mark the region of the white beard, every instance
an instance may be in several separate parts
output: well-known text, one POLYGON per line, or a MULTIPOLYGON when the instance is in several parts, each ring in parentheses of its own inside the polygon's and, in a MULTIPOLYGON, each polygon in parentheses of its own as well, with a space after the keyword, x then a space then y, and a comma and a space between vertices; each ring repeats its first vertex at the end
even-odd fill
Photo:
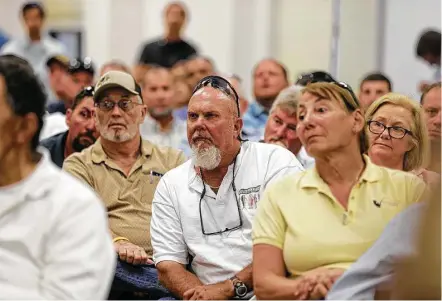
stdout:
POLYGON ((219 165, 221 161, 221 153, 219 149, 212 145, 213 146, 206 147, 208 148, 199 149, 195 146, 191 146, 193 153, 192 157, 196 167, 200 167, 202 169, 208 170, 212 170, 219 166, 219 165))

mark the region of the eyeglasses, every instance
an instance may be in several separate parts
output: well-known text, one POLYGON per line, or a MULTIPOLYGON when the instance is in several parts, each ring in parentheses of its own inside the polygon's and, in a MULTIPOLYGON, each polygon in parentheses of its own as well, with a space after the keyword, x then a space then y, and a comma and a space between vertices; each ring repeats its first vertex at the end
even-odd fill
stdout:
POLYGON ((97 102, 96 101, 94 105, 100 109, 108 112, 113 110, 116 105, 122 110, 122 111, 127 112, 133 109, 136 105, 140 105, 140 103, 133 102, 132 100, 127 98, 122 98, 124 99, 121 99, 117 102, 112 101, 108 99, 105 99, 97 102))
POLYGON ((400 139, 402 139, 405 135, 410 134, 408 135, 412 136, 412 132, 404 128, 398 126, 394 126, 388 127, 384 124, 378 121, 372 120, 371 120, 367 122, 367 123, 369 127, 369 131, 375 134, 382 134, 387 128, 388 134, 389 134, 391 138, 400 139))
POLYGON ((233 171, 232 188, 234 193, 235 199, 237 206, 239 219, 239 223, 238 225, 231 228, 226 228, 226 229, 214 232, 206 232, 204 226, 202 211, 202 201, 206 193, 206 186, 204 183, 203 175, 201 171, 201 176, 203 183, 203 189, 199 202, 199 210, 201 226, 202 231, 203 235, 218 235, 226 232, 233 231, 239 229, 243 226, 243 221, 242 219, 240 205, 237 196, 237 192, 235 184, 235 173, 234 175, 236 164, 236 157, 233 166, 233 171))
POLYGON ((350 85, 347 84, 343 82, 339 82, 336 81, 332 82, 332 83, 349 92, 354 101, 357 106, 358 107, 356 107, 347 101, 344 95, 342 95, 343 100, 348 110, 351 112, 355 111, 356 108, 359 107, 359 103, 358 99, 350 86, 350 85))
POLYGON ((210 86, 214 88, 219 90, 229 97, 233 97, 236 103, 237 109, 237 116, 240 117, 239 98, 237 93, 231 84, 225 79, 219 76, 207 76, 199 81, 197 85, 195 87, 192 93, 193 94, 202 88, 208 86, 210 86))

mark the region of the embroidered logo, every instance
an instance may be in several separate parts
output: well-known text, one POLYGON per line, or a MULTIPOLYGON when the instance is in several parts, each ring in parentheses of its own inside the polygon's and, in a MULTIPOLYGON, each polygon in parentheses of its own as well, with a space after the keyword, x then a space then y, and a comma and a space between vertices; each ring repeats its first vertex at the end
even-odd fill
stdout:
POLYGON ((244 208, 251 209, 255 209, 257 208, 257 204, 260 198, 260 187, 259 185, 254 187, 239 190, 239 197, 240 205, 244 208))

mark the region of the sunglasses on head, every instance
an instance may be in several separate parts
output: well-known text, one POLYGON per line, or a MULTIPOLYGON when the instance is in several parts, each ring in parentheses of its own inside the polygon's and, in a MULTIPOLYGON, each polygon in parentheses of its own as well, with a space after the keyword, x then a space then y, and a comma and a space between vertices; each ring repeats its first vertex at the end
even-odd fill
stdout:
POLYGON ((85 97, 93 97, 94 95, 94 90, 95 90, 93 86, 87 86, 89 87, 85 87, 78 95, 78 97, 84 98, 85 97))
POLYGON ((350 85, 347 84, 343 82, 339 82, 336 81, 332 82, 332 83, 349 92, 354 101, 357 106, 357 107, 355 107, 351 104, 349 103, 348 102, 344 96, 342 94, 344 102, 347 108, 351 113, 353 111, 358 107, 359 107, 359 102, 355 94, 350 86, 350 85))
POLYGON ((315 71, 317 72, 313 72, 300 75, 297 79, 296 84, 305 86, 306 85, 311 83, 324 82, 335 82, 336 80, 329 74, 325 72, 321 71, 315 71))
POLYGON ((218 76, 207 76, 199 81, 197 85, 195 87, 192 93, 193 94, 194 94, 199 90, 204 87, 210 86, 220 91, 226 95, 234 98, 237 107, 237 111, 238 117, 240 117, 239 98, 237 93, 233 87, 227 80, 222 77, 218 76))

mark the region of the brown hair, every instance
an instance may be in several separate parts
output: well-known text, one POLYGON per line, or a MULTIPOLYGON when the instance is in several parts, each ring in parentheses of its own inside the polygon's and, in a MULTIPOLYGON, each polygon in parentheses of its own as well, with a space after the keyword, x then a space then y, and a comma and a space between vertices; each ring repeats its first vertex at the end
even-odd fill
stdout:
MULTIPOLYGON (((319 98, 323 99, 327 99, 338 102, 345 111, 350 114, 359 109, 360 107, 358 99, 354 96, 346 89, 342 87, 337 83, 317 82, 319 83, 313 83, 308 85, 303 89, 302 93, 309 93, 319 98)), ((367 151, 366 136, 364 129, 360 133, 359 142, 361 155, 367 151)))

